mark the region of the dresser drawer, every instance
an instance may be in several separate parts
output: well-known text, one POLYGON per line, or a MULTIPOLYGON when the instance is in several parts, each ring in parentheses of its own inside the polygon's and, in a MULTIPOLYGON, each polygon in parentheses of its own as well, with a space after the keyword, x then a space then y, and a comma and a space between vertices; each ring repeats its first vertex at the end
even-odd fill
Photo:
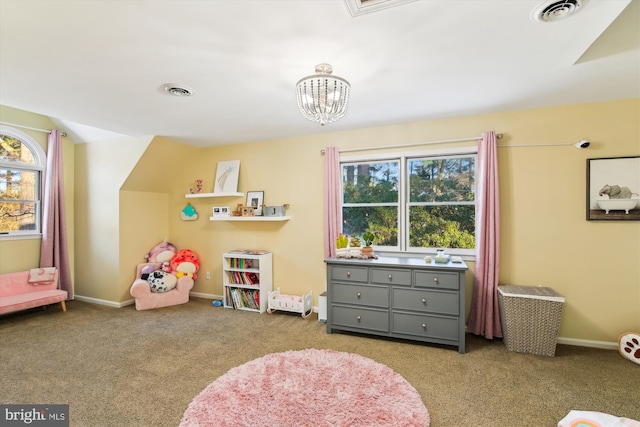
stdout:
POLYGON ((376 283, 388 285, 402 285, 411 286, 411 270, 388 269, 374 268, 370 268, 371 282, 376 283))
POLYGON ((332 326, 341 326, 353 328, 358 328, 381 332, 389 332, 389 316, 387 310, 379 310, 367 308, 348 307, 338 306, 331 306, 332 326))
POLYGON ((449 340, 458 340, 458 318, 445 317, 429 315, 412 314, 402 313, 393 313, 392 318, 392 332, 400 334, 410 335, 423 338, 433 338, 449 340))
POLYGON ((368 282, 368 267, 338 266, 333 266, 331 270, 331 279, 334 280, 349 282, 368 282))
POLYGON ((396 309, 435 313, 453 315, 457 316, 459 313, 459 293, 450 291, 425 290, 419 289, 393 288, 392 293, 393 297, 392 302, 392 308, 396 309))
POLYGON ((349 284, 333 283, 331 286, 331 302, 334 303, 365 305, 384 308, 389 308, 389 288, 385 286, 376 286, 349 284))
POLYGON ((415 271, 415 287, 425 287, 445 289, 453 289, 457 290, 459 286, 458 274, 445 272, 431 271, 415 271))

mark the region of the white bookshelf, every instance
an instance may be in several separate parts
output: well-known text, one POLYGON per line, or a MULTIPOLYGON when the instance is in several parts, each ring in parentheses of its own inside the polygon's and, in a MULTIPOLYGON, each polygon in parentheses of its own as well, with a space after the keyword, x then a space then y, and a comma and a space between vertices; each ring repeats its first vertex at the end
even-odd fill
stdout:
POLYGON ((224 307, 228 308, 253 312, 264 313, 268 307, 268 293, 273 290, 272 263, 272 256, 270 252, 259 254, 255 254, 239 252, 229 252, 222 255, 223 274, 223 293, 224 307))

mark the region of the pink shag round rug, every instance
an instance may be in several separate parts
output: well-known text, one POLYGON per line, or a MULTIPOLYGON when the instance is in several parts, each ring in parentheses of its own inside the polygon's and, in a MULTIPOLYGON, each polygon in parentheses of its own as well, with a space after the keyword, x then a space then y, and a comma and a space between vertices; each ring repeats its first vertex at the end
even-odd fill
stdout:
POLYGON ((430 416, 416 389, 401 376, 385 365, 356 354, 327 350, 307 349, 269 354, 232 369, 205 388, 190 404, 184 414, 180 426, 186 427, 205 426, 416 426, 424 427, 430 425, 430 416))

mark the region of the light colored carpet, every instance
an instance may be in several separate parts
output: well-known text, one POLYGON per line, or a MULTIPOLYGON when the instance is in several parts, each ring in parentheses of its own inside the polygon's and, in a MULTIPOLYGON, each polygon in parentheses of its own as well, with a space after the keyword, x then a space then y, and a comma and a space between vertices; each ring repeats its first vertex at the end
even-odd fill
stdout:
POLYGON ((328 350, 307 349, 299 351, 291 351, 269 354, 232 369, 212 383, 192 401, 185 413, 180 425, 184 427, 209 426, 318 426, 365 426, 369 427, 382 426, 428 427, 431 418, 416 389, 401 376, 385 365, 356 354, 328 350))
POLYGON ((639 390, 640 366, 621 356, 618 351, 558 344, 555 357, 509 352, 501 340, 489 340, 467 333, 466 354, 459 354, 456 348, 347 333, 326 334, 326 325, 318 322, 316 314, 305 320, 295 313, 258 314, 212 306, 210 300, 192 298, 187 304, 137 312, 133 306, 114 308, 81 301, 69 301, 65 313, 57 306, 0 316, 0 404, 69 404, 71 427, 177 427, 191 400, 211 383, 233 368, 268 354, 312 348, 354 353, 386 365, 406 379, 419 393, 430 414, 432 427, 454 427, 555 426, 572 409, 598 411, 640 421, 639 390))

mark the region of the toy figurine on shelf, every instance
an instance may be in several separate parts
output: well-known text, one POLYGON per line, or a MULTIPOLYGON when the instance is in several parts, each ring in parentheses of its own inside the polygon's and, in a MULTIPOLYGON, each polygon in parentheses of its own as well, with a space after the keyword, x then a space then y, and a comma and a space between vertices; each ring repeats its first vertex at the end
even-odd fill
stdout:
POLYGON ((199 179, 198 178, 195 182, 196 186, 196 189, 190 188, 189 191, 192 194, 197 194, 201 192, 203 187, 203 180, 199 179))

